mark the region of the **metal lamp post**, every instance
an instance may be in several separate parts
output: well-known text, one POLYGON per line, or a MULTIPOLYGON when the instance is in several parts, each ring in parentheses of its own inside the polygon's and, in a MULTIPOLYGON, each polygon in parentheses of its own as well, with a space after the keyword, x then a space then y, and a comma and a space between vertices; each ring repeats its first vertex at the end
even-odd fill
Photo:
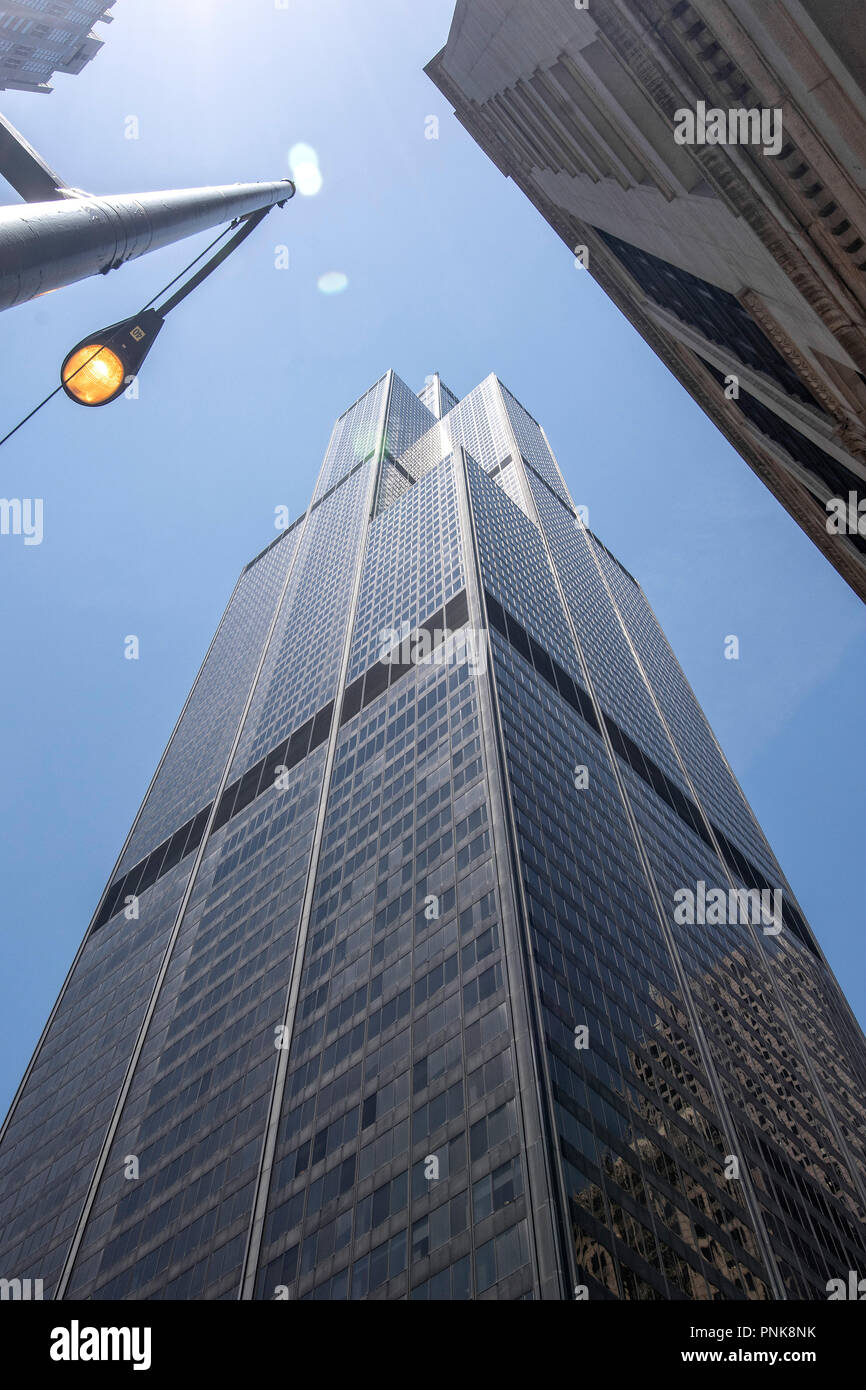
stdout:
POLYGON ((108 197, 75 196, 46 202, 0 207, 0 309, 6 309, 49 291, 99 273, 105 273, 149 252, 202 231, 284 203, 295 194, 290 179, 108 197))

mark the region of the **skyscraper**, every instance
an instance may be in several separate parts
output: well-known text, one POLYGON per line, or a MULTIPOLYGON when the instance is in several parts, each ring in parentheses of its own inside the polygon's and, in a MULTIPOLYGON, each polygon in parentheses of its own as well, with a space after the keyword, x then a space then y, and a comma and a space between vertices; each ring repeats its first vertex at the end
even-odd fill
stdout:
POLYGON ((493 375, 460 401, 435 375, 418 396, 390 371, 336 421, 309 509, 244 568, 0 1135, 0 1277, 42 1280, 46 1297, 74 1299, 676 1299, 826 1297, 827 1282, 864 1267, 864 1039, 637 583, 582 522, 540 426, 493 375))
POLYGON ((866 9, 837 0, 593 0, 590 5, 564 0, 458 0, 446 45, 425 68, 471 135, 502 172, 514 180, 574 254, 575 264, 591 274, 860 597, 866 599, 866 70, 866 9))
POLYGON ((91 31, 95 22, 112 23, 113 16, 109 13, 115 0, 3 0, 0 4, 0 90, 10 89, 46 93, 53 91, 50 80, 54 73, 78 74, 103 46, 103 40, 91 31))

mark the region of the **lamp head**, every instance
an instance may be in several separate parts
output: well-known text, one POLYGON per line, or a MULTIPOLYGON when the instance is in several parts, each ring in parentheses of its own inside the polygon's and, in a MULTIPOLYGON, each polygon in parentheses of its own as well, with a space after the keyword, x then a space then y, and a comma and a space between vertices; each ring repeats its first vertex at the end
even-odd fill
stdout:
POLYGON ((61 366, 61 383, 66 394, 77 403, 88 406, 100 406, 115 400, 129 385, 136 375, 165 320, 153 309, 147 309, 138 315, 85 337, 68 353, 61 366))

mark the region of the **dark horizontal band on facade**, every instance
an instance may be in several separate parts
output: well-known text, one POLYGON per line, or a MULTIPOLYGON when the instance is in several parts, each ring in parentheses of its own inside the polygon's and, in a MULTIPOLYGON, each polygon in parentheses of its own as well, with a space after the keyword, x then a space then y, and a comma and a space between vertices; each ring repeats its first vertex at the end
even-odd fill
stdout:
MULTIPOLYGON (((607 713, 603 717, 613 750, 680 818, 715 854, 717 844, 727 868, 747 885, 763 891, 773 887, 759 870, 719 827, 710 823, 693 802, 607 713)), ((600 732, 594 707, 589 697, 502 605, 485 590, 489 624, 521 655, 534 666, 537 673, 563 697, 596 732, 600 732)), ((782 912, 784 924, 817 958, 818 952, 805 921, 793 903, 785 895, 782 912)))
MULTIPOLYGON (((384 661, 379 659, 345 689, 341 718, 341 726, 373 701, 417 663, 412 661, 403 662, 388 657, 384 661)), ((464 588, 407 636, 407 642, 414 643, 421 633, 429 633, 432 650, 442 643, 449 633, 464 626, 468 620, 468 598, 464 588)), ((398 645, 391 649, 392 653, 400 649, 398 645)))
MULTIPOLYGON (((292 769, 327 738, 330 731, 334 704, 332 700, 228 787, 221 796, 212 828, 212 833, 221 827, 276 781, 278 768, 292 769)), ((98 931, 123 905, 129 895, 138 896, 199 846, 212 804, 210 802, 197 816, 112 884, 92 929, 98 931)))
MULTIPOLYGON (((291 770, 326 740, 331 732, 335 701, 331 701, 225 789, 221 797, 210 833, 218 830, 276 782, 280 769, 291 770)), ((211 802, 110 886, 91 930, 98 931, 124 906, 127 897, 138 896, 199 847, 212 806, 211 802)), ((345 689, 341 725, 367 706, 417 663, 378 660, 345 689)), ((433 650, 443 641, 447 633, 464 626, 468 619, 468 599, 464 588, 408 636, 411 643, 421 631, 429 633, 433 650)))
POLYGON ((413 485, 418 481, 403 465, 399 460, 386 450, 384 457, 384 461, 391 465, 403 478, 413 485))
MULTIPOLYGON (((772 887, 763 875, 717 826, 710 825, 695 805, 608 714, 603 715, 613 749, 714 853, 717 842, 728 868, 748 884, 763 890, 772 887)), ((211 832, 218 830, 276 782, 279 769, 291 770, 329 737, 335 708, 333 699, 229 786, 220 799, 211 832)), ((211 802, 110 886, 91 931, 99 930, 123 907, 128 896, 139 896, 200 846, 212 804, 211 802)), ((597 734, 601 732, 591 698, 490 593, 484 590, 489 623, 583 719, 597 734)), ((378 660, 344 690, 341 726, 357 715, 411 669, 417 663, 378 660)), ((468 598, 464 588, 408 636, 412 643, 421 632, 430 633, 432 649, 468 621, 468 598)), ((805 922, 791 901, 783 900, 783 922, 813 954, 818 955, 805 922)))
POLYGON ((109 888, 90 932, 98 930, 124 905, 127 897, 142 893, 200 845, 212 804, 208 804, 165 841, 123 875, 113 881, 109 888))

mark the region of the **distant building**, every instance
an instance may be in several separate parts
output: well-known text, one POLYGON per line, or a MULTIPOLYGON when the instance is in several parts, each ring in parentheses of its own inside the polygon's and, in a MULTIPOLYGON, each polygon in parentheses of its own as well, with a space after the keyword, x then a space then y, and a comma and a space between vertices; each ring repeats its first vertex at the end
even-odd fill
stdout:
POLYGON ((584 9, 563 0, 458 0, 447 44, 425 69, 455 108, 459 119, 503 173, 513 178, 602 287, 861 598, 866 598, 866 9, 842 0, 785 0, 757 5, 750 0, 595 0, 584 9))
POLYGON ((90 31, 95 22, 111 23, 113 17, 109 12, 115 0, 20 0, 5 0, 0 5, 0 90, 18 90, 47 93, 52 90, 50 80, 54 73, 79 74, 103 45, 103 40, 90 31))

